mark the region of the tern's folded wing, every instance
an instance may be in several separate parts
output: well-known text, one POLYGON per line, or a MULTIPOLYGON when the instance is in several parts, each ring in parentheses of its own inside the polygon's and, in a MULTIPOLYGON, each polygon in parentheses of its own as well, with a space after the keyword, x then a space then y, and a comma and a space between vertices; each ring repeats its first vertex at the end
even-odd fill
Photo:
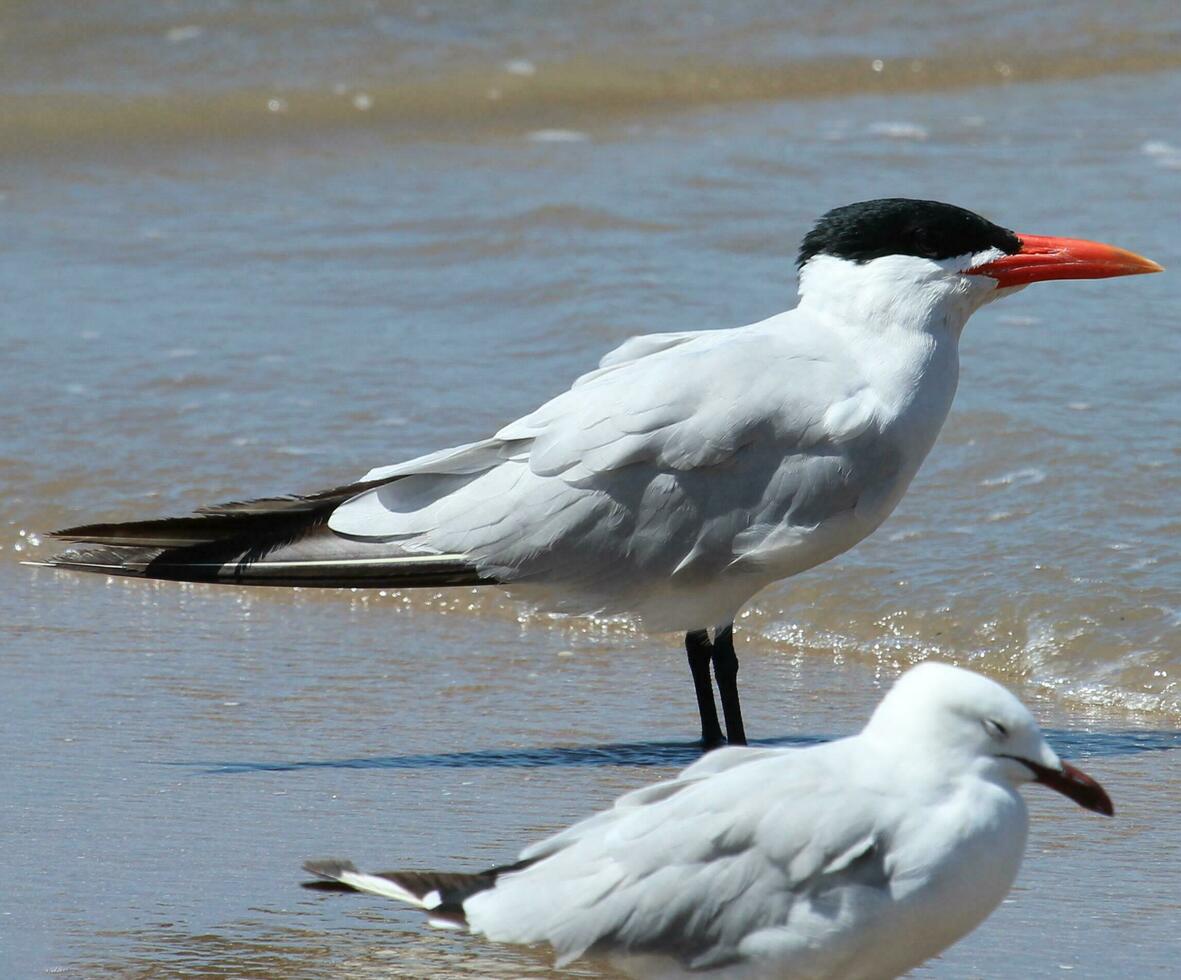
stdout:
POLYGON ((528 581, 560 585, 573 604, 559 607, 570 612, 637 610, 643 591, 658 583, 714 576, 735 561, 767 564, 783 575, 838 553, 868 530, 825 523, 857 508, 866 489, 891 477, 891 463, 851 449, 874 419, 875 396, 845 355, 819 331, 786 316, 754 327, 689 336, 640 356, 628 356, 503 429, 493 439, 378 471, 388 482, 344 503, 328 518, 331 530, 353 537, 399 541, 409 552, 462 555, 485 575, 503 582, 528 581), (823 525, 832 540, 801 548, 799 540, 823 525))
POLYGON ((810 332, 798 337, 787 323, 773 328, 762 324, 736 330, 701 333, 594 373, 527 416, 502 428, 496 438, 509 442, 529 441, 529 465, 534 474, 561 475, 572 482, 643 461, 663 470, 683 471, 722 464, 741 448, 755 441, 774 442, 789 451, 845 437, 850 424, 863 424, 857 412, 835 416, 832 409, 861 393, 860 375, 824 337, 810 332))

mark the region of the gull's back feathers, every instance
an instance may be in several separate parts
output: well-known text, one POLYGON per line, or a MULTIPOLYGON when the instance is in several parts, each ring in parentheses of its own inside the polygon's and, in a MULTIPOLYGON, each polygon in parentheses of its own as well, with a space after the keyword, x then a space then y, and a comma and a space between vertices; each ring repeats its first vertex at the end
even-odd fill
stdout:
POLYGON ((740 762, 705 778, 690 775, 623 797, 616 807, 523 852, 537 870, 504 877, 493 892, 473 896, 465 905, 471 929, 497 940, 522 943, 549 941, 563 963, 596 949, 672 955, 691 970, 718 969, 742 959, 752 944, 795 941, 783 925, 826 892, 826 876, 860 862, 867 898, 884 886, 873 811, 862 802, 834 796, 825 759, 839 760, 849 749, 839 742, 821 752, 804 753, 787 767, 781 754, 740 762), (743 801, 737 812, 731 801, 743 801))

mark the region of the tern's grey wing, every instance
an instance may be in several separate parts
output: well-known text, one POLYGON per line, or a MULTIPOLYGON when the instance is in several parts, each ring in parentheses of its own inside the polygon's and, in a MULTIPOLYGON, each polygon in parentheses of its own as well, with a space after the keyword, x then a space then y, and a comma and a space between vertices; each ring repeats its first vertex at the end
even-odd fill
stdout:
MULTIPOLYGON (((802 550, 798 541, 835 516, 854 512, 862 498, 890 476, 892 461, 858 449, 858 439, 871 444, 877 397, 839 344, 794 312, 752 327, 685 336, 644 356, 624 357, 483 442, 398 468, 399 478, 347 502, 328 519, 331 530, 353 537, 395 540, 408 551, 462 555, 484 574, 503 582, 543 583, 555 591, 547 606, 569 612, 633 612, 654 626, 659 618, 644 609, 648 591, 668 588, 676 575, 704 582, 738 560, 774 567, 767 581, 831 557, 868 532, 868 526, 846 530, 840 521, 802 550)), ((719 594, 719 615, 732 614, 735 600, 719 594)), ((664 595, 653 597, 650 606, 667 609, 664 595)))
POLYGON ((409 475, 471 475, 483 472, 511 458, 519 447, 503 440, 493 438, 453 447, 400 463, 374 468, 366 474, 363 481, 380 480, 409 475))
MULTIPOLYGON (((431 474, 450 475, 479 473, 515 456, 522 447, 502 435, 446 449, 409 460, 372 469, 363 477, 364 481, 414 474, 431 474)), ((700 331, 645 335, 633 337, 603 356, 597 368, 577 378, 572 388, 588 383, 610 372, 654 354, 680 346, 702 335, 700 331)))
POLYGON ((588 950, 672 955, 689 969, 717 966, 743 958, 745 944, 763 942, 770 931, 778 944, 809 941, 805 924, 819 903, 833 902, 833 890, 849 885, 881 889, 881 862, 871 860, 879 845, 873 808, 840 778, 849 749, 843 741, 812 750, 765 756, 703 778, 678 779, 621 799, 615 809, 598 815, 523 853, 546 855, 526 870, 501 877, 495 888, 470 898, 463 907, 473 929, 499 941, 551 943, 564 963, 588 950), (868 862, 879 869, 868 875, 862 870, 868 862))
POLYGON ((717 332, 691 331, 642 335, 632 337, 602 357, 597 368, 580 376, 571 387, 576 387, 594 380, 609 372, 649 356, 680 346, 703 336, 713 335, 717 332))
POLYGON ((771 441, 799 448, 850 434, 850 427, 868 424, 860 373, 838 346, 817 329, 792 330, 803 325, 797 310, 761 325, 678 337, 679 342, 596 372, 527 416, 504 427, 496 437, 513 443, 529 440, 529 468, 538 475, 562 475, 569 483, 645 461, 661 469, 681 471, 724 464, 738 449, 754 441, 771 441), (845 404, 851 397, 858 410, 850 413, 845 404))

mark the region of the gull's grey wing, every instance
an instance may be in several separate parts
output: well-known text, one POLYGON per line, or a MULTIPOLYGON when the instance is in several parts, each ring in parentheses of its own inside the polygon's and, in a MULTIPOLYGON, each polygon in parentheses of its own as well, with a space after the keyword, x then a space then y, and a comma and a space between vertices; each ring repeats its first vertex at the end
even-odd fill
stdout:
POLYGON ((551 943, 564 963, 589 950, 673 956, 687 968, 717 967, 741 958, 748 943, 792 943, 793 923, 840 898, 840 888, 882 889, 887 885, 882 842, 871 800, 833 788, 832 772, 845 764, 846 741, 803 752, 753 750, 754 759, 705 776, 683 776, 624 797, 613 807, 522 853, 522 859, 535 862, 522 871, 503 876, 492 889, 469 898, 464 906, 471 927, 497 941, 551 943))

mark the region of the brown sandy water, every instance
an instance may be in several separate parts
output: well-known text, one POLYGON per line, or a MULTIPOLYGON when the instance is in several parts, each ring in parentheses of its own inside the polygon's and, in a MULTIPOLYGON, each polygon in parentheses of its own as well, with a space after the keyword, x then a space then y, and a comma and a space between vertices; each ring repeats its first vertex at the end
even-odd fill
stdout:
MULTIPOLYGON (((77 521, 177 513, 206 502, 331 486, 372 466, 481 436, 551 394, 632 333, 745 323, 793 305, 792 251, 811 219, 830 206, 879 195, 931 196, 964 204, 1021 230, 1112 240, 1175 268, 1181 263, 1179 18, 1173 4, 799 5, 792 14, 688 4, 536 6, 122 2, 3 4, 0 41, 0 265, 3 270, 0 579, 0 841, 0 976, 546 976, 546 958, 425 931, 417 917, 376 900, 321 897, 296 888, 303 858, 341 853, 367 865, 482 865, 691 759, 695 712, 677 638, 531 615, 494 592, 402 595, 224 590, 74 578, 17 564, 46 551, 35 532, 77 521)), ((1171 975, 1178 951, 1178 671, 1178 278, 1170 274, 1137 280, 1040 286, 978 314, 966 332, 960 397, 942 439, 894 517, 855 552, 759 597, 739 625, 749 731, 756 737, 804 741, 853 731, 901 667, 929 655, 971 665, 1003 680, 1031 701, 1061 748, 1109 786, 1119 814, 1108 822, 1031 791, 1036 821, 1018 890, 979 932, 918 973, 944 977, 1171 975)))

